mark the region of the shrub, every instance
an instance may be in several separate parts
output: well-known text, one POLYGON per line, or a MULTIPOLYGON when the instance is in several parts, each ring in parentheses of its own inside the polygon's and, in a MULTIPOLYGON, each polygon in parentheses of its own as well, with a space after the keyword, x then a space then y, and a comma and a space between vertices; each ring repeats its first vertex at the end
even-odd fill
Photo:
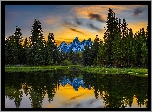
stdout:
POLYGON ((62 60, 61 66, 73 65, 72 64, 72 62, 68 60, 64 60, 63 62, 62 60))

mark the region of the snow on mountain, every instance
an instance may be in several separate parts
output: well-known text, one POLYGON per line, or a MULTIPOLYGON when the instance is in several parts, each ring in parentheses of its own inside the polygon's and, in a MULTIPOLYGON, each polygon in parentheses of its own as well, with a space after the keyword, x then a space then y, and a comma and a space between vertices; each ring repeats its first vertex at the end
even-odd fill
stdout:
POLYGON ((91 38, 90 38, 87 40, 84 39, 81 43, 78 38, 77 36, 70 44, 65 44, 67 43, 63 41, 58 48, 61 50, 63 50, 65 52, 70 52, 71 48, 74 52, 83 51, 84 50, 84 46, 89 46, 90 48, 93 43, 91 40, 91 38))

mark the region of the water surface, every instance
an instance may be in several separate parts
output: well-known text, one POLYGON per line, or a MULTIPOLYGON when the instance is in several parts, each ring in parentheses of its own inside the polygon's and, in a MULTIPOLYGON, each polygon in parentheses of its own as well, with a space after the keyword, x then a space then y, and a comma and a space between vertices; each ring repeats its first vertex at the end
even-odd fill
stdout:
POLYGON ((50 71, 28 72, 30 73, 22 72, 11 73, 5 72, 5 108, 148 108, 148 77, 140 77, 121 74, 117 75, 112 75, 108 74, 104 75, 100 75, 84 72, 77 71, 60 70, 50 71))

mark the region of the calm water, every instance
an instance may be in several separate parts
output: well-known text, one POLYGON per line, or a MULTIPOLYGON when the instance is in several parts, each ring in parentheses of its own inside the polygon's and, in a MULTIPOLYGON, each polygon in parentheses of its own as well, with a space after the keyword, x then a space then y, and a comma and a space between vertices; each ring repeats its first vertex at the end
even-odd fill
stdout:
POLYGON ((98 75, 90 73, 75 71, 61 70, 55 71, 32 72, 26 73, 22 72, 18 73, 5 73, 5 108, 148 108, 148 77, 141 77, 126 75, 98 75))

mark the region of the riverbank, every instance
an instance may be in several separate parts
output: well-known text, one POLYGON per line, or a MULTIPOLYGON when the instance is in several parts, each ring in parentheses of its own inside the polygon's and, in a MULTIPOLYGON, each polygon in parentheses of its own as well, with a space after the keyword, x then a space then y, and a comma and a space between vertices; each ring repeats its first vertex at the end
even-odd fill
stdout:
POLYGON ((41 71, 44 70, 42 71, 46 70, 50 70, 63 69, 67 69, 80 67, 77 65, 71 65, 69 66, 5 66, 5 72, 24 72, 37 71, 41 71))
POLYGON ((5 72, 23 72, 38 71, 51 70, 62 69, 66 69, 73 70, 77 68, 80 68, 77 70, 80 70, 92 73, 103 74, 127 74, 139 76, 146 76, 147 78, 148 74, 148 69, 144 68, 113 68, 97 67, 85 67, 78 65, 72 65, 68 66, 5 66, 5 72))
POLYGON ((139 76, 146 76, 147 78, 148 74, 148 69, 144 68, 118 68, 110 67, 112 68, 98 67, 85 67, 81 69, 83 69, 83 71, 84 71, 92 73, 103 74, 127 74, 139 76))

